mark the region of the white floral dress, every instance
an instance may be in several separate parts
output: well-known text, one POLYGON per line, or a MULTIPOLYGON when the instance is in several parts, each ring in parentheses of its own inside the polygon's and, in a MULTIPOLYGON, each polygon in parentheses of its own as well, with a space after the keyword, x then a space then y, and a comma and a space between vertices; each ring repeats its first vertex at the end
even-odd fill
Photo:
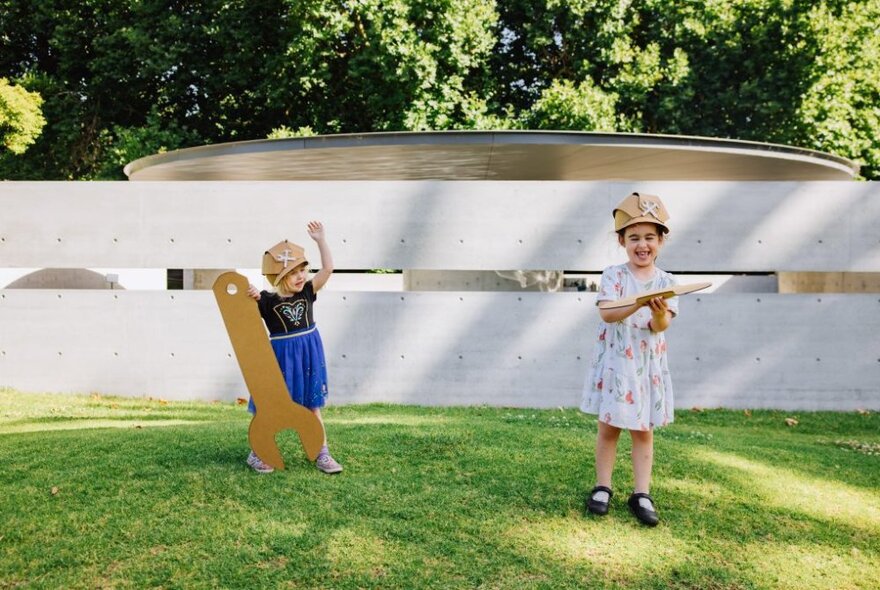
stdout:
MULTIPOLYGON (((597 340, 591 368, 586 380, 581 408, 585 413, 596 414, 601 422, 626 430, 646 430, 672 423, 674 416, 673 390, 668 368, 666 339, 663 332, 653 332, 647 327, 651 316, 650 308, 644 306, 635 313, 621 321, 610 324, 600 321, 597 333, 597 340)), ((646 282, 635 278, 626 264, 608 267, 602 275, 597 301, 615 300, 650 290, 666 288, 676 284, 674 276, 657 268, 653 278, 646 282)), ((673 315, 678 315, 678 297, 668 299, 668 304, 673 315)))

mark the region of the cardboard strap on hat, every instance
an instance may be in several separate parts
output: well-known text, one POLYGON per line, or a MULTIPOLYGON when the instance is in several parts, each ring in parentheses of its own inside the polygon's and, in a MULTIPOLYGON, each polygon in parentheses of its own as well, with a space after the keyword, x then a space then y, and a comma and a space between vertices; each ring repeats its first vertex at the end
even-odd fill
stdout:
MULTIPOLYGON (((277 469, 284 469, 284 462, 276 441, 277 434, 286 429, 296 430, 309 460, 316 460, 324 441, 324 429, 321 422, 313 412, 292 400, 268 338, 256 304, 247 294, 249 285, 246 277, 234 272, 225 272, 214 281, 213 290, 216 299, 246 385, 257 410, 249 426, 248 437, 251 448, 262 461, 277 469)), ((262 270, 273 285, 277 285, 289 272, 306 262, 303 249, 285 240, 264 253, 262 270)))

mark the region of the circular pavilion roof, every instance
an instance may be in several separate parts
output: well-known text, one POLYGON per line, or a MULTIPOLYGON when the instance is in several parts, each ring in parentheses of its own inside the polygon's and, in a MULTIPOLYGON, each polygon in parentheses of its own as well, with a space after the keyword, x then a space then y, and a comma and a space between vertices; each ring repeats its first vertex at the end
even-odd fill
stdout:
POLYGON ((189 148, 141 158, 126 165, 125 172, 130 180, 577 180, 848 180, 859 174, 857 163, 826 153, 775 144, 684 136, 553 131, 442 131, 350 134, 236 142, 189 148))

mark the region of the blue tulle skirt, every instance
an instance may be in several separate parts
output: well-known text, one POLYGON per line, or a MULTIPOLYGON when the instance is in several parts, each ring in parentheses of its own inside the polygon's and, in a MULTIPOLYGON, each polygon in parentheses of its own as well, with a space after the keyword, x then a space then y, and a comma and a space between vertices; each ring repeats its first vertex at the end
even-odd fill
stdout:
MULTIPOLYGON (((298 331, 271 335, 270 342, 287 386, 292 401, 311 409, 324 407, 328 391, 328 378, 322 340, 316 326, 298 331)), ((252 398, 248 406, 248 411, 255 414, 255 407, 252 398)))

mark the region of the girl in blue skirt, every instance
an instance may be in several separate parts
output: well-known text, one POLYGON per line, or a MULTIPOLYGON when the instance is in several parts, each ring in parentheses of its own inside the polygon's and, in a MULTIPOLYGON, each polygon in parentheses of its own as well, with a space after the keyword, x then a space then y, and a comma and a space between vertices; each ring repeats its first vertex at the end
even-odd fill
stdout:
MULTIPOLYGON (((311 280, 307 280, 308 266, 303 247, 284 240, 264 253, 262 271, 276 291, 259 291, 251 284, 247 294, 257 301, 260 313, 270 334, 270 341, 293 401, 308 408, 321 420, 321 408, 326 404, 327 388, 327 373, 322 341, 313 318, 313 307, 317 293, 326 283, 334 269, 322 222, 313 221, 308 224, 308 233, 318 246, 321 258, 321 268, 311 280)), ((326 440, 316 460, 317 468, 327 474, 340 473, 344 468, 329 454, 326 440)), ((258 473, 269 473, 274 470, 251 451, 246 463, 258 473)), ((252 398, 248 408, 252 414, 256 411, 252 398)))

